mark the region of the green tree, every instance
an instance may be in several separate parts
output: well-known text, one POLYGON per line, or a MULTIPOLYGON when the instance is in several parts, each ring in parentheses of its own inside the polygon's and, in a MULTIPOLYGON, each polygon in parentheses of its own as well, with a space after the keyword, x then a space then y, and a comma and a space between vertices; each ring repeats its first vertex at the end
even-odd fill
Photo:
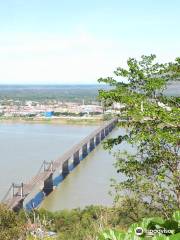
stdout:
POLYGON ((178 80, 180 69, 180 60, 178 57, 174 63, 160 64, 155 61, 156 55, 141 56, 140 62, 133 58, 128 59, 127 63, 128 69, 119 68, 114 72, 116 77, 101 78, 98 82, 104 82, 112 87, 108 90, 99 90, 99 98, 110 105, 115 102, 123 103, 126 107, 123 112, 118 115, 121 120, 123 116, 130 120, 126 122, 119 122, 119 127, 128 127, 128 132, 127 134, 107 141, 105 146, 111 149, 114 145, 118 145, 125 141, 134 147, 133 153, 119 151, 115 154, 117 159, 115 166, 118 172, 124 174, 124 180, 119 182, 113 181, 112 185, 115 191, 115 202, 119 207, 122 214, 127 214, 132 221, 139 221, 142 217, 159 213, 167 218, 172 214, 172 211, 180 208, 180 170, 179 147, 179 98, 171 96, 167 96, 163 94, 167 86, 174 80, 178 80), (121 80, 126 78, 126 82, 121 80))
POLYGON ((3 240, 13 240, 20 239, 24 233, 24 224, 22 220, 18 216, 16 213, 10 210, 5 206, 4 205, 0 205, 0 239, 3 240))
POLYGON ((176 211, 173 215, 170 220, 165 220, 159 217, 147 218, 145 218, 140 222, 132 224, 126 232, 124 231, 120 231, 111 229, 105 230, 101 233, 99 234, 98 239, 99 240, 137 240, 141 239, 146 240, 150 239, 155 240, 179 240, 180 236, 180 211, 176 211))

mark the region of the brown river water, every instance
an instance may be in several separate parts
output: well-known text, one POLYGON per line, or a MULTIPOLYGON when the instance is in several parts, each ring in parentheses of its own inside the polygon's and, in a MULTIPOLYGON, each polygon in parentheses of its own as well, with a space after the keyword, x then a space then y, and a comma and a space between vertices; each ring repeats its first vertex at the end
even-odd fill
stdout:
MULTIPOLYGON (((54 160, 60 156, 66 151, 85 137, 98 127, 94 125, 89 126, 85 125, 46 124, 8 123, 0 123, 0 130, 0 197, 2 198, 8 189, 12 182, 19 183, 24 182, 28 182, 29 179, 36 174, 43 160, 49 161, 54 160)), ((113 155, 103 149, 103 145, 101 143, 66 177, 64 181, 60 183, 56 189, 42 202, 40 206, 49 210, 54 211, 62 209, 70 209, 94 204, 110 206, 113 202, 113 198, 108 193, 110 189, 110 179, 114 177, 120 180, 122 177, 116 171, 113 165, 115 159, 113 155)), ((122 129, 114 129, 109 137, 115 136, 125 131, 122 129)), ((127 149, 128 145, 122 145, 119 149, 127 149)))

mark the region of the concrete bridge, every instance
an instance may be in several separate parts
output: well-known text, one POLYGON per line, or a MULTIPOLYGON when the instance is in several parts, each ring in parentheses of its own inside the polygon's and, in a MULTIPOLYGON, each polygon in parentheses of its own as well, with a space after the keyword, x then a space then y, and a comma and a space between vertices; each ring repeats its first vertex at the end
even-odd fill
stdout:
POLYGON ((40 187, 40 188, 44 193, 46 195, 53 191, 53 174, 58 171, 61 172, 62 176, 65 177, 69 174, 69 166, 71 161, 75 167, 77 165, 80 163, 80 157, 85 158, 88 154, 90 152, 112 131, 119 119, 115 118, 107 122, 98 128, 80 142, 74 146, 68 151, 56 160, 50 162, 44 161, 41 166, 38 172, 28 183, 24 183, 18 184, 13 183, 4 197, 2 201, 4 203, 12 210, 17 211, 22 208, 23 208, 23 204, 26 197, 33 191, 36 186, 40 187))

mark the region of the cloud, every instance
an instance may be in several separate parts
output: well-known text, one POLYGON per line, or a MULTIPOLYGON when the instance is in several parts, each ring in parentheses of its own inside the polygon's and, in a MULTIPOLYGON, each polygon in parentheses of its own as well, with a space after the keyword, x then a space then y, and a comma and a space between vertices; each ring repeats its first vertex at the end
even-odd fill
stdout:
POLYGON ((125 66, 126 59, 130 56, 138 57, 143 54, 158 53, 163 60, 173 56, 172 51, 169 55, 169 51, 165 47, 160 50, 157 48, 156 43, 142 42, 135 41, 132 39, 127 40, 122 37, 117 39, 110 37, 103 38, 103 36, 99 37, 89 32, 79 29, 77 31, 64 35, 44 33, 44 34, 33 33, 31 34, 27 33, 1 34, 0 39, 0 83, 83 83, 96 83, 98 78, 112 75, 113 70, 119 66, 125 66))
POLYGON ((45 83, 49 82, 68 83, 85 83, 96 82, 97 78, 101 76, 104 73, 108 73, 107 69, 112 69, 112 64, 109 64, 111 51, 112 42, 106 41, 102 42, 86 32, 80 32, 80 33, 63 37, 65 36, 55 36, 43 35, 39 36, 35 35, 27 35, 21 34, 17 35, 12 38, 5 39, 1 38, 0 45, 0 81, 30 83, 45 83))

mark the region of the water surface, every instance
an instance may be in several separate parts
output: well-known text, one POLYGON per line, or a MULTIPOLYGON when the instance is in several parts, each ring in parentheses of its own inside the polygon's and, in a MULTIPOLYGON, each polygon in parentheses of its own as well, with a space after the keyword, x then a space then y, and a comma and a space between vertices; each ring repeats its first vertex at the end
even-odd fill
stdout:
MULTIPOLYGON (((88 205, 98 205, 111 206, 113 203, 113 197, 108 192, 113 189, 110 188, 111 183, 110 179, 113 178, 119 181, 123 179, 123 177, 121 174, 117 174, 114 166, 115 158, 113 152, 118 150, 116 147, 110 154, 109 151, 105 151, 102 144, 100 144, 83 160, 80 163, 65 179, 49 196, 45 198, 45 199, 41 205, 41 207, 51 211, 55 211, 65 209, 82 208, 88 205)), ((108 137, 114 137, 125 132, 125 130, 121 129, 114 129, 112 133, 108 137)), ((123 143, 123 144, 117 147, 122 151, 126 150, 133 151, 127 144, 123 143)))
MULTIPOLYGON (((28 182, 30 178, 36 174, 43 161, 44 160, 49 161, 54 160, 60 156, 66 151, 85 137, 99 126, 53 124, 44 124, 0 123, 0 150, 1 154, 0 161, 0 196, 2 197, 8 189, 12 182, 19 183, 24 182, 28 182)), ((82 207, 93 204, 98 205, 112 205, 113 199, 108 193, 110 189, 110 179, 115 178, 121 180, 122 176, 117 174, 113 164, 115 160, 114 156, 107 151, 104 150, 102 144, 99 144, 86 158, 82 160, 80 164, 66 177, 64 181, 60 183, 56 189, 42 202, 41 207, 45 208, 52 211, 82 207)), ((123 133, 126 130, 120 129, 115 129, 108 137, 113 137, 123 133)), ((125 144, 119 146, 121 151, 130 147, 125 144)))
POLYGON ((0 197, 1 199, 11 184, 12 182, 19 183, 24 182, 28 182, 30 178, 36 174, 41 165, 44 160, 49 161, 54 160, 64 153, 66 151, 75 144, 92 132, 97 126, 74 125, 52 124, 44 124, 0 123, 0 197))

